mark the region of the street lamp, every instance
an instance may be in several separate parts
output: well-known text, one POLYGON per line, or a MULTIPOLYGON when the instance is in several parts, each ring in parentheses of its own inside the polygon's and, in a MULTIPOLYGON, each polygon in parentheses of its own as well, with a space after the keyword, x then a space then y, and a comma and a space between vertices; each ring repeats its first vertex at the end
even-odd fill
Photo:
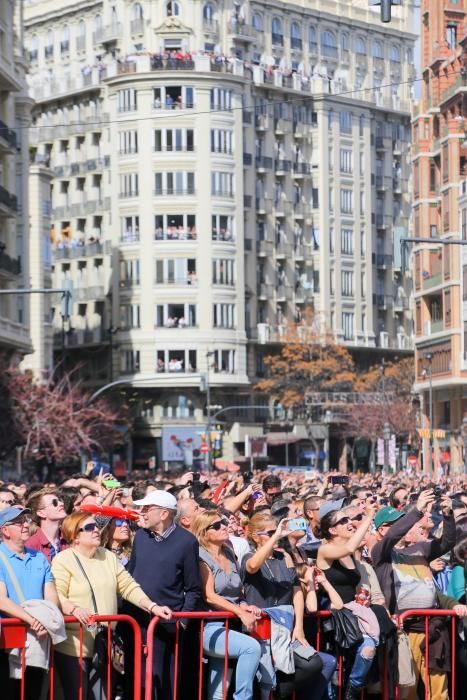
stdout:
POLYGON ((427 471, 431 475, 433 466, 432 462, 433 454, 433 397, 432 374, 432 361, 433 357, 431 353, 426 353, 425 358, 428 362, 428 367, 424 372, 428 375, 429 383, 429 452, 427 465, 428 467, 427 471))
POLYGON ((383 428, 384 453, 384 458, 383 471, 386 475, 389 470, 389 442, 391 438, 391 428, 388 422, 385 422, 383 428))

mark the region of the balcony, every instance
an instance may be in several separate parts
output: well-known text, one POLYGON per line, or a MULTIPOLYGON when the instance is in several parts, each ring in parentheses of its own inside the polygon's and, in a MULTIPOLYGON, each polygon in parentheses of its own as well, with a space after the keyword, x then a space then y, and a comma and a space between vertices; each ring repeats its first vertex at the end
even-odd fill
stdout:
POLYGON ((384 229, 391 228, 392 224, 392 218, 390 215, 376 214, 376 227, 379 229, 384 229))
POLYGON ((102 27, 93 33, 93 39, 94 45, 116 43, 122 35, 122 23, 114 23, 109 25, 102 27))
POLYGON ((287 120, 283 118, 277 118, 274 124, 274 128, 275 134, 280 135, 284 135, 290 132, 291 128, 291 123, 287 120))
POLYGON ((132 35, 138 34, 142 34, 144 30, 144 19, 141 17, 131 20, 130 25, 130 31, 132 35))
POLYGON ((372 261, 373 265, 375 265, 379 268, 386 269, 392 266, 393 262, 393 256, 387 254, 377 253, 372 253, 372 261))
POLYGON ((80 301, 90 301, 98 299, 103 299, 105 295, 105 290, 103 285, 90 285, 92 286, 81 287, 77 287, 74 292, 77 300, 80 301))
POLYGON ((442 284, 442 273, 440 272, 427 277, 424 277, 423 282, 423 289, 428 290, 436 287, 442 284))
POLYGON ((273 242, 269 240, 259 240, 261 241, 257 241, 257 255, 260 256, 269 256, 272 254, 273 250, 273 242))
POLYGON ((311 166, 307 163, 302 162, 298 162, 293 164, 293 177, 296 178, 302 177, 306 175, 311 175, 311 166))
POLYGON ((207 19, 203 18, 203 32, 209 34, 218 34, 219 30, 219 24, 217 20, 211 19, 207 19))
POLYGON ((232 19, 229 25, 229 30, 231 35, 236 39, 240 41, 247 42, 253 42, 256 37, 256 32, 254 28, 250 25, 239 19, 232 19))
POLYGON ((293 288, 289 285, 284 285, 282 284, 276 287, 276 301, 288 301, 292 300, 293 294, 293 288))
POLYGON ((16 195, 12 194, 2 186, 0 186, 0 214, 11 217, 16 215, 18 208, 18 204, 16 195))
POLYGON ((253 161, 251 153, 248 153, 244 152, 243 155, 243 165, 246 167, 251 166, 253 161))
POLYGON ((291 49, 301 51, 303 48, 303 42, 301 38, 293 37, 291 37, 290 42, 291 49))
POLYGON ((6 150, 11 152, 16 150, 17 144, 16 132, 8 127, 4 122, 0 120, 0 149, 6 150))
POLYGON ((20 260, 17 258, 12 258, 8 255, 0 251, 0 274, 4 272, 12 275, 16 275, 20 274, 21 270, 20 260))
POLYGON ((294 204, 293 210, 293 214, 295 219, 304 219, 310 215, 310 204, 303 202, 298 202, 294 204))
POLYGON ((284 39, 283 35, 278 33, 272 32, 272 37, 271 35, 272 41, 272 45, 275 46, 283 46, 284 44, 284 39))
POLYGON ((258 297, 263 300, 269 300, 271 297, 273 288, 271 284, 263 283, 261 283, 258 287, 258 297))
POLYGON ((256 156, 255 159, 255 166, 257 170, 261 170, 263 171, 267 169, 272 169, 273 165, 273 161, 272 157, 262 156, 256 156))
POLYGON ((256 198, 256 210, 257 214, 263 215, 271 213, 272 209, 272 199, 265 197, 256 198))
POLYGON ((373 294, 373 304, 379 308, 385 310, 392 308, 394 303, 394 300, 392 296, 384 294, 373 294))
POLYGON ((395 297, 394 300, 394 311, 397 313, 403 313, 403 312, 408 310, 410 306, 409 298, 405 297, 395 297))
POLYGON ((269 128, 269 119, 268 115, 261 114, 257 114, 255 117, 255 127, 257 131, 267 131, 269 128))
POLYGON ((276 175, 283 175, 286 173, 290 172, 291 168, 291 160, 277 159, 275 161, 275 171, 276 175))

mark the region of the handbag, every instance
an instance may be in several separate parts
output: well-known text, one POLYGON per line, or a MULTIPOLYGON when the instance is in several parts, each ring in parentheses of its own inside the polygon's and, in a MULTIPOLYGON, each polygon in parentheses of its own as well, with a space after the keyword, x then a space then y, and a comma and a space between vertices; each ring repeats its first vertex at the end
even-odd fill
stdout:
MULTIPOLYGON (((96 632, 94 640, 94 647, 93 663, 96 669, 105 669, 109 655, 109 638, 107 625, 97 624, 96 632)), ((110 642, 110 658, 113 666, 117 672, 123 673, 124 660, 123 657, 123 643, 120 637, 111 629, 110 642)), ((87 582, 90 589, 92 602, 95 614, 99 615, 95 595, 90 581, 81 562, 73 551, 76 561, 87 582)))
POLYGON ((336 644, 342 649, 350 649, 360 644, 363 640, 363 636, 356 616, 348 609, 345 607, 339 610, 332 610, 330 618, 336 644))

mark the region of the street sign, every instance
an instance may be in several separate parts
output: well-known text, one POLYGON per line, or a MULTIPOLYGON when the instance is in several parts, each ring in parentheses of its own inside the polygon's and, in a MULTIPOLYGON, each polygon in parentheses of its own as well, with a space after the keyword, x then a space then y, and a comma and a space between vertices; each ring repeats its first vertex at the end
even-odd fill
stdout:
POLYGON ((416 467, 418 464, 418 458, 415 456, 409 456, 407 459, 407 465, 411 467, 416 467))
POLYGON ((204 454, 208 453, 209 451, 209 446, 206 444, 202 444, 200 447, 200 452, 204 454))

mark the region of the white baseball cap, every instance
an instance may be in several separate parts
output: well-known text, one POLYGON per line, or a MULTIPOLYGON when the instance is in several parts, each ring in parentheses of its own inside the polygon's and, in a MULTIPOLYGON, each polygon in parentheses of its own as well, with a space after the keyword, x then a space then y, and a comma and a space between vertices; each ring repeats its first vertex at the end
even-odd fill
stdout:
POLYGON ((175 497, 171 494, 165 491, 161 490, 153 490, 147 494, 144 498, 133 502, 138 506, 146 506, 153 505, 173 510, 177 510, 177 501, 175 497))

